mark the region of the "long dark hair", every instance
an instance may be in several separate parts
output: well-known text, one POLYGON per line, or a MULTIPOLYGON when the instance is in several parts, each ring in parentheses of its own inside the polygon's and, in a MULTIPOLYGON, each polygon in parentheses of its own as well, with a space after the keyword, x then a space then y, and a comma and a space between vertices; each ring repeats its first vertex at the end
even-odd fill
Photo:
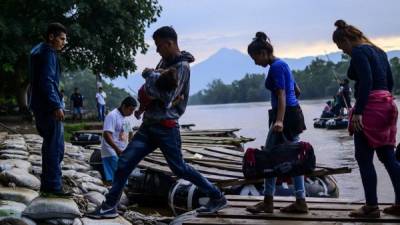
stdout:
POLYGON ((273 53, 273 47, 267 35, 263 32, 259 31, 260 32, 257 32, 251 43, 248 46, 248 54, 251 55, 259 54, 260 52, 265 51, 269 54, 272 55, 273 53))
POLYGON ((363 32, 354 26, 352 25, 347 24, 344 20, 337 20, 334 25, 336 26, 336 30, 333 33, 332 38, 335 43, 340 43, 346 40, 346 39, 352 41, 362 41, 367 43, 371 45, 377 49, 383 51, 383 50, 370 41, 363 33, 363 32))

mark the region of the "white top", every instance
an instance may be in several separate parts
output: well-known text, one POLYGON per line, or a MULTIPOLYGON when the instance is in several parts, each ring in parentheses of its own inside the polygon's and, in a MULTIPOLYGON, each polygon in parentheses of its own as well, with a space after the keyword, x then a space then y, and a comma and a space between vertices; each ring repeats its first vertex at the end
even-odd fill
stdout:
MULTIPOLYGON (((115 144, 123 151, 126 147, 128 143, 129 134, 132 130, 134 121, 133 122, 133 117, 124 117, 117 108, 106 115, 103 127, 103 132, 107 131, 112 133, 112 138, 115 144)), ((115 150, 106 142, 104 138, 102 140, 102 145, 101 154, 102 158, 107 157, 113 156, 117 156, 115 150)))
POLYGON ((101 93, 97 92, 96 95, 97 103, 103 105, 107 104, 105 102, 105 98, 107 97, 105 92, 103 90, 101 93))

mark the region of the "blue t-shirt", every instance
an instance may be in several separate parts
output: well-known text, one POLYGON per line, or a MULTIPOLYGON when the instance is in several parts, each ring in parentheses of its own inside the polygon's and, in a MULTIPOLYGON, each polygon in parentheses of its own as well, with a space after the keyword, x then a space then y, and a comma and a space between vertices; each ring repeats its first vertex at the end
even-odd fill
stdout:
POLYGON ((295 81, 290 69, 288 65, 284 61, 280 59, 276 59, 270 66, 267 77, 265 83, 265 87, 271 91, 271 102, 272 108, 277 108, 278 104, 278 98, 275 92, 276 90, 281 89, 285 90, 286 96, 286 106, 297 106, 298 102, 295 93, 295 81))

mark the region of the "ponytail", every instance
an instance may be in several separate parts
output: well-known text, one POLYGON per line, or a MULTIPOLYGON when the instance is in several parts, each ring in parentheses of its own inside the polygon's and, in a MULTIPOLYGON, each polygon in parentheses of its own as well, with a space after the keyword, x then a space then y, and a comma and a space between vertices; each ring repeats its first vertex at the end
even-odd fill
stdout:
POLYGON ((344 20, 337 20, 334 25, 336 26, 336 30, 333 33, 332 38, 335 43, 339 43, 342 42, 347 39, 347 40, 354 41, 360 41, 365 42, 371 45, 377 49, 383 51, 382 49, 381 49, 373 43, 364 35, 362 31, 355 27, 346 23, 344 20))
POLYGON ((260 32, 257 32, 251 43, 248 46, 248 54, 251 55, 259 54, 261 51, 265 51, 269 54, 273 54, 273 47, 267 35, 263 32, 259 31, 260 32))

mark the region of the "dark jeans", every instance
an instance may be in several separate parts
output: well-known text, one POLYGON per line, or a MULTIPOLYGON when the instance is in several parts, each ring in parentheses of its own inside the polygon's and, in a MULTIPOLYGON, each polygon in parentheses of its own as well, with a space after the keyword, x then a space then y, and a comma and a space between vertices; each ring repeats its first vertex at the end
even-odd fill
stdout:
POLYGON ((124 151, 119 157, 117 169, 115 173, 112 187, 106 197, 106 204, 109 206, 114 206, 118 203, 124 187, 130 174, 141 160, 147 155, 154 151, 158 147, 160 148, 171 170, 178 178, 182 178, 191 182, 197 186, 202 191, 212 198, 219 198, 222 194, 221 192, 197 171, 185 162, 182 156, 181 149, 181 140, 179 128, 179 125, 173 128, 167 128, 157 124, 143 126, 143 123, 142 125, 124 151))
MULTIPOLYGON (((377 177, 373 162, 374 153, 374 149, 368 146, 367 139, 363 133, 355 133, 354 137, 355 149, 355 157, 358 163, 359 167, 365 195, 366 203, 368 205, 378 205, 377 192, 377 177)), ((390 177, 395 193, 395 203, 400 205, 400 163, 396 160, 393 146, 385 146, 376 149, 376 152, 380 161, 383 163, 390 177)))
POLYGON ((97 104, 98 114, 98 120, 100 121, 104 121, 105 117, 105 105, 99 104, 97 104))
POLYGON ((61 163, 63 159, 64 153, 64 132, 63 123, 54 119, 53 115, 51 113, 35 112, 34 115, 35 115, 36 127, 41 137, 43 137, 42 150, 42 163, 41 186, 39 190, 49 192, 57 192, 62 190, 62 182, 61 163))

